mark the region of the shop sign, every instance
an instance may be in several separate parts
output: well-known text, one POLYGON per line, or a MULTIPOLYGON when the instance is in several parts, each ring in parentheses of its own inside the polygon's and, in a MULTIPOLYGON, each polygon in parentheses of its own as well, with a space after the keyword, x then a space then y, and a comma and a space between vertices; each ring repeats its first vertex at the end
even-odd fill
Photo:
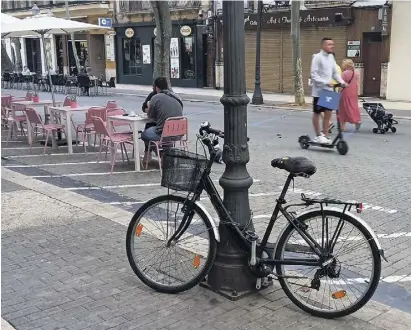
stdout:
POLYGON ((360 57, 361 51, 361 42, 359 41, 348 41, 347 44, 347 57, 360 57))
POLYGON ((191 27, 186 25, 184 26, 182 26, 180 30, 181 35, 183 36, 187 36, 191 35, 192 31, 191 27))
POLYGON ((98 18, 98 25, 104 27, 110 27, 111 29, 112 25, 112 19, 110 18, 98 18))
POLYGON ((134 30, 131 28, 127 28, 125 31, 125 33, 126 37, 130 38, 134 36, 134 30))
MULTIPOLYGON (((335 8, 331 9, 327 9, 305 10, 300 12, 300 24, 302 27, 307 26, 316 26, 347 25, 350 23, 348 17, 351 17, 351 10, 348 8, 335 8), (343 20, 340 22, 335 22, 335 14, 339 13, 343 15, 343 20)), ((291 11, 280 11, 282 12, 267 13, 263 15, 262 27, 267 28, 286 27, 291 26, 291 11)), ((244 18, 244 23, 245 29, 257 29, 258 21, 258 14, 246 14, 244 18)))

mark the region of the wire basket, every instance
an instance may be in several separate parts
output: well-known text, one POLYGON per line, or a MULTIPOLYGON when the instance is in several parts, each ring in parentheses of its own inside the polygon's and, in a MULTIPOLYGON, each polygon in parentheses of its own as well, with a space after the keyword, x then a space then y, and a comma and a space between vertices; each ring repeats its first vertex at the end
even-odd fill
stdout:
POLYGON ((206 169, 208 161, 205 156, 179 149, 165 149, 162 158, 162 175, 161 186, 178 191, 183 191, 194 192, 199 184, 203 175, 205 169, 206 169))

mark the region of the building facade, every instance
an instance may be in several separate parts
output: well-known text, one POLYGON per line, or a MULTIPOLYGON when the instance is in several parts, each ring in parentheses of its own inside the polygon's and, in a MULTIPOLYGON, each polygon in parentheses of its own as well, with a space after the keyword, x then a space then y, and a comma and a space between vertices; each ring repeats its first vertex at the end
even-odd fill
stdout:
MULTIPOLYGON (((300 21, 300 32, 304 87, 307 95, 310 91, 308 84, 312 56, 321 49, 321 38, 326 37, 334 38, 336 59, 339 65, 344 58, 350 58, 355 62, 356 70, 360 76, 359 95, 370 96, 386 97, 387 89, 388 65, 390 58, 391 8, 384 5, 385 1, 375 2, 371 6, 365 2, 353 6, 352 2, 342 1, 307 1, 301 2, 300 21)), ((265 6, 263 17, 261 43, 261 87, 264 92, 293 93, 293 78, 291 28, 291 16, 289 2, 280 6, 274 5, 265 6)), ((258 17, 256 10, 257 6, 255 2, 244 14, 245 37, 246 47, 246 86, 249 91, 254 90, 255 76, 256 36, 258 17)), ((217 87, 223 87, 222 66, 223 51, 222 42, 222 31, 224 24, 221 19, 221 13, 217 13, 217 48, 216 75, 217 87)))
MULTIPOLYGON (((203 14, 207 16, 209 1, 169 1, 172 21, 172 35, 170 49, 171 82, 173 86, 202 88, 210 85, 210 65, 212 78, 213 62, 209 63, 208 56, 212 55, 210 51, 207 26, 202 18, 203 14)), ((153 81, 154 53, 154 44, 156 29, 152 8, 149 1, 117 1, 116 14, 114 27, 116 32, 115 40, 117 63, 117 82, 125 84, 134 84, 151 85, 153 81)))
MULTIPOLYGON (((27 66, 33 72, 44 73, 46 69, 45 59, 51 68, 57 72, 67 74, 72 74, 75 67, 75 63, 73 49, 71 43, 70 36, 64 35, 46 35, 46 56, 44 56, 41 40, 37 38, 20 38, 21 52, 21 58, 23 66, 27 66)), ((115 74, 115 64, 114 49, 111 56, 110 52, 106 51, 107 37, 105 30, 99 30, 84 34, 74 34, 77 54, 80 61, 80 65, 88 69, 88 71, 97 76, 102 74, 109 78, 115 74)), ((69 14, 71 19, 97 25, 105 20, 111 22, 113 14, 113 10, 110 1, 87 1, 69 0, 69 14)), ((32 15, 32 7, 36 4, 40 9, 42 13, 52 12, 55 17, 66 18, 67 12, 65 5, 66 1, 54 0, 48 1, 1 1, 2 12, 21 19, 32 15)), ((10 40, 6 40, 6 48, 11 59, 15 58, 17 50, 15 44, 10 40)))
POLYGON ((410 20, 411 6, 411 1, 392 1, 392 20, 390 32, 390 38, 391 42, 390 47, 390 60, 387 66, 387 76, 386 95, 388 99, 403 101, 411 101, 411 94, 409 91, 409 78, 411 75, 411 67, 408 65, 411 52, 411 41, 410 34, 411 24, 410 20))

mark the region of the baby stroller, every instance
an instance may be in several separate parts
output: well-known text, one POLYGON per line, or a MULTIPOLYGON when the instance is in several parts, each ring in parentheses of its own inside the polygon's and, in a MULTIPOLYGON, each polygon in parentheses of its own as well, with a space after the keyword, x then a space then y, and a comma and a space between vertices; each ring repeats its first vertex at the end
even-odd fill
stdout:
POLYGON ((373 128, 373 133, 379 133, 384 134, 390 130, 394 133, 396 132, 396 127, 392 126, 398 124, 397 120, 393 119, 393 114, 387 112, 381 103, 363 103, 363 107, 366 111, 370 117, 378 126, 377 128, 373 128))

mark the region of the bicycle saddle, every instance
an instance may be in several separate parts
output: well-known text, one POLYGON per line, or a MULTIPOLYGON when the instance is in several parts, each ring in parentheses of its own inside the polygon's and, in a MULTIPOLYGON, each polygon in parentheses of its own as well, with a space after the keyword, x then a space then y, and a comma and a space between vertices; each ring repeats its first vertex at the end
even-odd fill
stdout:
POLYGON ((272 167, 281 169, 285 170, 290 173, 296 175, 305 175, 309 176, 313 175, 316 171, 316 167, 312 161, 304 157, 285 157, 281 158, 272 159, 271 163, 272 167))

